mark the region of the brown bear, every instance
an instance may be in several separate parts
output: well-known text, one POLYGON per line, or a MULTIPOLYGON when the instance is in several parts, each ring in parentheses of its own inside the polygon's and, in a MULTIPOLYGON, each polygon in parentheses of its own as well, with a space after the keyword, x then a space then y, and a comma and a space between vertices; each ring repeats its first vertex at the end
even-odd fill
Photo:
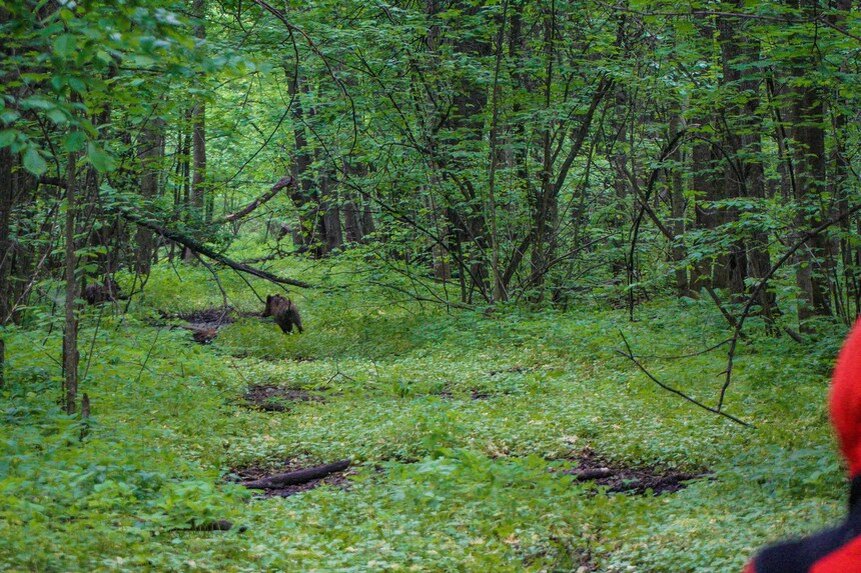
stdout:
POLYGON ((91 305, 97 305, 106 302, 116 302, 120 300, 128 300, 128 296, 124 295, 120 290, 120 287, 112 277, 105 277, 103 284, 90 284, 85 287, 82 294, 87 303, 91 305))
POLYGON ((265 308, 262 315, 264 317, 272 316, 280 327, 284 333, 291 333, 294 325, 301 334, 303 329, 299 312, 297 306, 289 299, 277 294, 267 296, 265 308))

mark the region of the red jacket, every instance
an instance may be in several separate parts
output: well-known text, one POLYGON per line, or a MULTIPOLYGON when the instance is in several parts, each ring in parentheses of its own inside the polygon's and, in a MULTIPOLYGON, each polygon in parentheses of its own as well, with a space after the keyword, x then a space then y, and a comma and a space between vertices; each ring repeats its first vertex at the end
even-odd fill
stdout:
POLYGON ((839 355, 833 377, 829 401, 831 420, 836 432, 842 454, 848 462, 851 485, 849 504, 849 515, 841 525, 808 537, 775 545, 762 550, 746 567, 744 573, 861 573, 861 319, 852 329, 839 355))

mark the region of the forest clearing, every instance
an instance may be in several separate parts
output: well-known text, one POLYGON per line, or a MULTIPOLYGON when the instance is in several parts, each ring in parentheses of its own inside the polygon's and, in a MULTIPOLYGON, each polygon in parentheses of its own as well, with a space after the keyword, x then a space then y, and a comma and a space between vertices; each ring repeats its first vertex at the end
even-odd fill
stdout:
MULTIPOLYGON (((274 323, 243 315, 221 329, 211 344, 199 344, 166 313, 183 314, 221 306, 219 290, 205 268, 154 267, 137 311, 116 315, 110 306, 87 311, 80 334, 88 367, 84 384, 93 412, 85 440, 77 417, 63 415, 56 402, 59 331, 26 330, 9 337, 9 379, 3 397, 2 561, 12 570, 391 570, 719 571, 738 570, 756 547, 787 534, 805 532, 834 519, 844 508, 842 476, 824 416, 825 383, 840 337, 827 338, 809 355, 784 342, 762 337, 746 352, 727 408, 758 426, 753 431, 669 397, 617 353, 621 328, 634 348, 661 355, 701 350, 700 336, 715 341, 725 334, 724 320, 707 301, 646 304, 635 324, 617 310, 581 312, 507 312, 499 316, 421 307, 380 288, 301 300, 307 332, 286 337, 274 323), (585 451, 604 458, 602 466, 702 475, 678 491, 657 496, 609 492, 599 483, 575 480, 564 471, 578 468, 585 451), (234 484, 252 468, 260 475, 343 460, 353 461, 344 478, 289 497, 264 497, 234 484), (194 532, 191 526, 225 519, 235 524, 229 532, 194 532), (262 386, 284 391, 257 401, 250 392, 262 386)), ((712 399, 718 387, 710 373, 721 371, 722 356, 649 362, 661 376, 701 399, 712 399)), ((263 310, 242 279, 226 274, 220 278, 239 314, 263 310)), ((316 264, 285 267, 324 280, 316 264)), ((327 276, 352 277, 347 268, 335 268, 327 276)))
POLYGON ((720 572, 861 571, 843 551, 855 534, 838 528, 812 553, 786 545, 760 549, 840 522, 861 524, 861 329, 843 342, 861 310, 861 188, 858 177, 861 19, 849 1, 669 2, 658 0, 286 0, 0 0, 0 571, 349 571, 720 572))

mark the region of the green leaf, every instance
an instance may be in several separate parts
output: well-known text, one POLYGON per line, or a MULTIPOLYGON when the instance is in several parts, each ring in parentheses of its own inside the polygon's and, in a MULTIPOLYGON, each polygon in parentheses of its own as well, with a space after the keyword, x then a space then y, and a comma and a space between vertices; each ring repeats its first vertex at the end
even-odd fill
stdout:
POLYGON ((0 148, 8 147, 14 142, 16 135, 16 131, 7 129, 0 131, 0 148))
POLYGON ((44 173, 47 169, 47 164, 35 147, 30 147, 25 153, 23 157, 23 164, 25 169, 32 174, 38 176, 44 173))
POLYGON ((63 34, 55 39, 53 46, 55 54, 63 58, 69 58, 75 53, 76 47, 76 42, 75 37, 70 34, 63 34))
POLYGON ((91 163, 96 170, 103 173, 113 170, 115 166, 115 162, 113 158, 94 143, 91 142, 87 144, 87 155, 91 163))
POLYGON ((65 114, 62 110, 58 108, 54 108, 46 112, 46 114, 55 124, 60 125, 64 125, 68 122, 67 118, 65 114))
POLYGON ((56 107, 55 103, 44 98, 36 96, 32 96, 22 100, 20 104, 22 109, 36 109, 47 110, 56 107))
POLYGON ((20 114, 14 110, 8 109, 0 113, 0 120, 5 124, 9 124, 11 123, 20 117, 20 114))
POLYGON ((66 83, 65 77, 61 75, 53 75, 51 78, 51 84, 55 91, 59 92, 63 87, 66 83))
POLYGON ((81 150, 83 148, 85 140, 84 135, 81 131, 72 131, 63 137, 62 144, 62 149, 67 152, 73 152, 81 150))
POLYGON ((76 92, 80 94, 84 94, 86 90, 86 83, 79 78, 73 77, 69 77, 68 82, 69 86, 76 92))

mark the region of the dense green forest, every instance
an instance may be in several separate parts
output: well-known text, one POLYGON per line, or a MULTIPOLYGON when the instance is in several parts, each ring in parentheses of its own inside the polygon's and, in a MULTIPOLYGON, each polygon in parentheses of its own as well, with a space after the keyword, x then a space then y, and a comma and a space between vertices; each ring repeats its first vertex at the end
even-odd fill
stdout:
POLYGON ((806 533, 839 517, 845 504, 845 472, 836 454, 825 408, 828 378, 842 338, 861 311, 861 11, 850 0, 283 0, 0 0, 0 571, 739 571, 756 548, 783 536, 806 533))

